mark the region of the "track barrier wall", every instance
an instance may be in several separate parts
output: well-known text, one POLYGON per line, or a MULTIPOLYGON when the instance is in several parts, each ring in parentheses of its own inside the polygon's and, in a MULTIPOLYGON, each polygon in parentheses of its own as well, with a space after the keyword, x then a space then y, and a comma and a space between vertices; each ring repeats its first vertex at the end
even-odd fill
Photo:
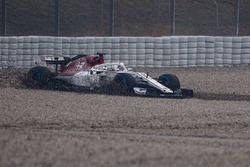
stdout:
POLYGON ((202 36, 178 36, 156 37, 52 37, 30 36, 22 36, 18 37, 0 37, 0 68, 14 67, 23 68, 30 68, 42 62, 43 59, 47 56, 68 56, 72 57, 78 54, 95 54, 98 52, 102 52, 106 53, 105 58, 105 62, 122 62, 131 67, 179 67, 202 66, 221 66, 245 64, 250 64, 250 37, 224 37, 202 36))

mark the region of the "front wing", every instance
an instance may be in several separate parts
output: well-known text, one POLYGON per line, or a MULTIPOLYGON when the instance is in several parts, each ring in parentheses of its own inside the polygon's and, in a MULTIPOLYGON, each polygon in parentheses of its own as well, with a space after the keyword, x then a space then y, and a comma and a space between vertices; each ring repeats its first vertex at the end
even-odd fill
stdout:
POLYGON ((141 96, 158 97, 169 97, 178 98, 193 97, 193 90, 189 89, 179 89, 175 91, 172 92, 174 93, 164 93, 154 88, 144 88, 134 87, 133 90, 134 94, 137 95, 141 96))

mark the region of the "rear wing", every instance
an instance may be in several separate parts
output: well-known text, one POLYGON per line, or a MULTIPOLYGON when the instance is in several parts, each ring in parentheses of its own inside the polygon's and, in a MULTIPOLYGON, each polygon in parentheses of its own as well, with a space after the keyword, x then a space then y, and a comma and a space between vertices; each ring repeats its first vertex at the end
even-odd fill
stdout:
POLYGON ((68 57, 45 57, 45 61, 47 65, 55 65, 55 71, 57 74, 58 70, 58 66, 59 64, 61 69, 63 67, 67 64, 72 61, 85 56, 87 55, 78 55, 72 58, 68 57))
POLYGON ((48 64, 53 64, 57 65, 55 64, 59 65, 57 64, 61 65, 65 65, 71 61, 73 61, 79 58, 81 58, 87 56, 87 55, 80 54, 72 58, 68 57, 45 57, 45 62, 48 64))
POLYGON ((45 61, 48 66, 50 64, 55 65, 55 69, 57 73, 58 71, 58 65, 60 65, 60 68, 63 69, 64 69, 65 66, 71 62, 75 62, 75 60, 80 59, 84 57, 87 57, 84 59, 80 61, 84 61, 90 65, 88 66, 93 66, 99 64, 103 64, 104 62, 104 57, 103 59, 104 53, 101 53, 97 52, 97 54, 98 56, 93 55, 79 54, 76 56, 71 58, 69 57, 55 57, 49 56, 51 57, 45 57, 45 61))

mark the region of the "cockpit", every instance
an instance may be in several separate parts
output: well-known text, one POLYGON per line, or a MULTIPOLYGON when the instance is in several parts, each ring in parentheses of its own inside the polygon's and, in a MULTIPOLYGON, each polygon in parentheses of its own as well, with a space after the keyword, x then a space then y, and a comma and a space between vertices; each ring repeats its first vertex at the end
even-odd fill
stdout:
POLYGON ((91 68, 92 71, 127 71, 127 70, 124 64, 122 63, 107 63, 103 64, 97 65, 91 68))
POLYGON ((115 72, 124 71, 128 71, 124 64, 122 63, 107 63, 103 64, 97 65, 93 67, 92 67, 90 71, 91 71, 92 74, 95 73, 97 74, 109 71, 117 71, 115 72))

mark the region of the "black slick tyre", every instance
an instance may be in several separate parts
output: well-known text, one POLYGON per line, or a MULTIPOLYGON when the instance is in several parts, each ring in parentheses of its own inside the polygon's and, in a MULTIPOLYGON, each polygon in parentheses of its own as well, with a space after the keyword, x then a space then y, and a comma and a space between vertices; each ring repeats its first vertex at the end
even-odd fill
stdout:
POLYGON ((35 84, 38 86, 45 86, 52 77, 54 77, 54 73, 51 72, 48 68, 40 66, 36 66, 38 67, 34 67, 30 69, 27 75, 27 79, 26 84, 27 82, 28 86, 31 86, 35 84))
POLYGON ((180 89, 180 82, 177 76, 172 74, 164 74, 160 76, 159 75, 158 81, 163 85, 169 88, 174 91, 175 91, 179 89, 180 89))

